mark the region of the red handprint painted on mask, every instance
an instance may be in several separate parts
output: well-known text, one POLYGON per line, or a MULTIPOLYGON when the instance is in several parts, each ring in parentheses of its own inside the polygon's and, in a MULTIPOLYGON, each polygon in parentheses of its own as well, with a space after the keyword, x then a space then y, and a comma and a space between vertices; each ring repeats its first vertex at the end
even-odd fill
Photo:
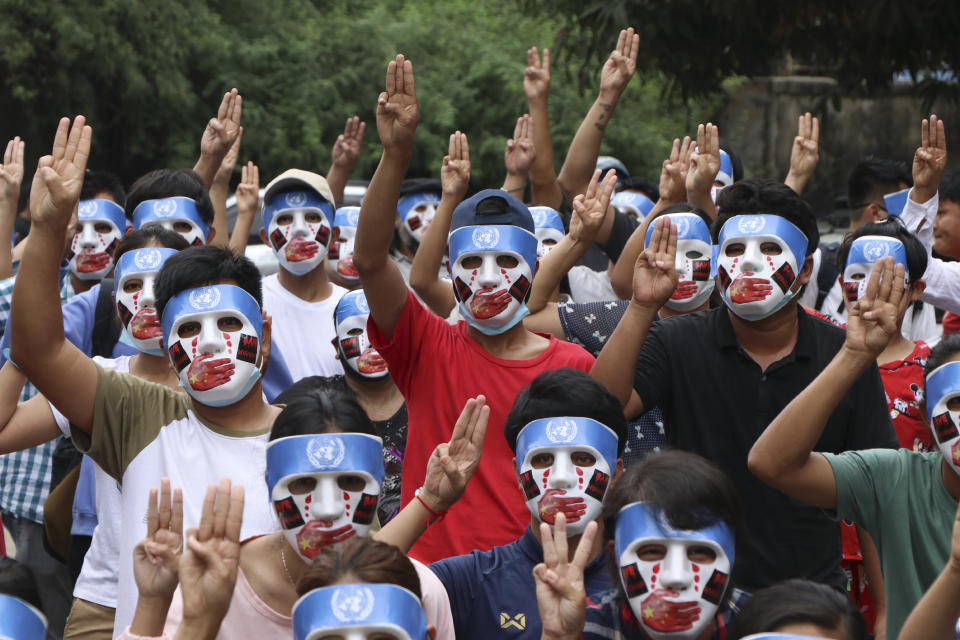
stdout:
POLYGON ((319 251, 319 245, 316 241, 300 238, 294 238, 287 243, 284 249, 286 260, 290 262, 295 262, 308 260, 316 256, 319 251))
POLYGON ((341 275, 348 277, 360 277, 354 263, 352 255, 347 255, 339 259, 337 265, 337 272, 341 275))
POLYGON ((772 285, 768 279, 753 277, 753 273, 745 273, 735 278, 729 288, 730 296, 730 300, 735 303, 747 303, 751 302, 762 301, 772 293, 773 289, 772 285))
POLYGON ((149 307, 139 310, 129 323, 129 329, 134 338, 143 340, 160 337, 162 334, 162 330, 159 318, 153 308, 149 307))
POLYGON ((503 312, 508 306, 513 298, 507 290, 500 290, 495 292, 489 289, 483 289, 475 293, 469 305, 475 319, 489 319, 503 312))
POLYGON ((357 363, 358 372, 369 374, 379 373, 386 370, 387 366, 386 362, 382 356, 373 348, 367 348, 359 357, 357 363))
POLYGON ((220 358, 214 359, 214 354, 201 354, 191 363, 187 373, 188 381, 192 388, 197 391, 206 391, 229 382, 234 372, 234 365, 229 358, 220 358))
POLYGON ((698 283, 690 280, 683 280, 678 283, 677 287, 671 296, 671 300, 683 300, 691 298, 697 293, 698 283))
POLYGON ((666 589, 656 589, 641 602, 641 619, 646 626, 658 632, 677 632, 691 629, 695 621, 699 619, 700 609, 696 601, 676 602, 666 599, 679 597, 679 593, 666 589))
POLYGON ((318 555, 323 548, 342 541, 355 535, 357 531, 349 524, 332 530, 328 528, 332 523, 328 521, 311 520, 297 534, 296 538, 299 552, 308 558, 313 558, 318 555))
POLYGON ((551 525, 555 524, 555 518, 558 513, 563 513, 568 524, 579 521, 586 512, 586 505, 583 497, 561 497, 567 492, 557 489, 551 489, 546 491, 538 502, 538 513, 541 521, 551 525))
POLYGON ((93 273, 104 269, 108 267, 112 259, 111 255, 105 252, 95 252, 86 250, 78 254, 76 258, 77 271, 80 273, 93 273))

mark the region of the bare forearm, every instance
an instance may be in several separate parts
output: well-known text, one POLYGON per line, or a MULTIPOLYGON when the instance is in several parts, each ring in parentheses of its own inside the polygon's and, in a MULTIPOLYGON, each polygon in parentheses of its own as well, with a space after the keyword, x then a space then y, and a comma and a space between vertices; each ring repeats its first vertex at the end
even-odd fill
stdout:
POLYGON ((501 189, 522 200, 524 199, 524 193, 527 181, 527 174, 507 172, 501 189))
POLYGON ((0 202, 0 279, 10 278, 13 274, 12 257, 12 239, 17 212, 16 209, 16 201, 4 200, 0 202))
POLYGON ((201 155, 194 167, 194 170, 200 177, 205 186, 210 189, 214 182, 216 174, 222 163, 222 158, 215 158, 201 154, 201 155))
POLYGON ((706 212, 712 219, 716 218, 718 214, 716 206, 712 199, 709 186, 706 190, 699 189, 688 191, 687 196, 687 201, 692 205, 706 212))
POLYGON ((389 150, 385 149, 377 169, 370 183, 362 204, 356 237, 354 258, 355 264, 362 278, 365 270, 380 266, 389 258, 389 249, 393 234, 397 197, 410 160, 411 150, 389 150))
POLYGON ((233 231, 230 237, 229 246, 236 254, 243 254, 247 246, 252 222, 255 216, 255 212, 238 212, 233 231))
POLYGON ((217 246, 226 247, 230 245, 226 209, 226 205, 229 189, 229 176, 226 181, 218 177, 209 188, 209 196, 213 205, 214 215, 212 227, 215 232, 211 244, 217 246))
POLYGON ((600 147, 606 127, 616 107, 619 97, 601 94, 591 107, 581 124, 572 142, 558 178, 561 188, 568 199, 572 201, 575 196, 584 192, 595 169, 600 147))
POLYGON ((326 179, 336 202, 343 202, 345 188, 352 167, 343 167, 333 164, 328 171, 326 179))
POLYGON ((434 313, 445 318, 456 304, 451 287, 439 277, 441 267, 446 248, 446 239, 449 229, 453 211, 461 198, 444 194, 438 206, 433 220, 424 233, 422 241, 414 257, 410 273, 410 285, 434 313))
POLYGON ((30 235, 31 241, 22 258, 20 270, 14 286, 14 299, 17 303, 11 305, 9 328, 11 335, 11 357, 21 368, 28 378, 32 379, 35 373, 43 373, 56 350, 65 341, 58 283, 59 277, 59 258, 64 246, 64 230, 54 231, 35 225, 30 235))
MULTIPOLYGON (((611 272, 611 283, 618 297, 622 299, 627 299, 631 296, 634 271, 637 258, 644 249, 644 237, 645 227, 641 224, 631 234, 611 272)), ((671 203, 659 199, 647 217, 652 220, 654 216, 671 203)))
POLYGON ((878 551, 869 533, 863 527, 857 526, 857 533, 867 579, 879 617, 886 615, 886 603, 884 583, 878 551))
POLYGON ((953 638, 957 620, 960 615, 960 568, 953 565, 949 560, 947 565, 910 614, 900 632, 899 640, 927 640, 931 638, 953 638))
POLYGON ((619 399, 622 406, 626 407, 630 400, 633 387, 634 371, 644 342, 651 326, 657 315, 657 310, 631 302, 614 332, 597 358, 590 372, 591 377, 597 380, 619 399))
POLYGON ((549 206, 558 210, 562 203, 563 195, 557 180, 550 129, 548 105, 547 99, 529 102, 530 113, 533 119, 533 133, 534 145, 537 151, 536 156, 531 167, 530 178, 532 204, 549 206))
POLYGON ((168 598, 150 598, 138 597, 133 619, 130 625, 130 633, 137 636, 150 637, 161 637, 163 633, 167 615, 172 599, 172 595, 168 598))
POLYGON ((565 235, 555 247, 542 259, 533 281, 527 306, 531 313, 535 313, 541 310, 550 299, 552 294, 569 271, 581 259, 588 249, 591 243, 573 238, 569 235, 565 235))
POLYGON ((425 531, 434 515, 421 504, 419 500, 413 499, 391 520, 373 536, 379 542, 384 542, 398 547, 402 552, 407 553, 425 531))

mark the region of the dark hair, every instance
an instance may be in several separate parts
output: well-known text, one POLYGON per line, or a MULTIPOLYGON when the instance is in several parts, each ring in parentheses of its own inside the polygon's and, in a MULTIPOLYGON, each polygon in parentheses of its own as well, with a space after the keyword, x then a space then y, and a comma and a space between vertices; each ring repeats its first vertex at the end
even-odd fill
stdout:
POLYGON ((951 358, 960 352, 960 333, 952 333, 944 335, 941 339, 932 349, 926 360, 924 368, 924 379, 932 372, 944 364, 951 358))
POLYGON ((334 432, 357 433, 371 435, 376 435, 373 425, 352 391, 333 388, 320 388, 315 381, 321 376, 315 376, 300 381, 286 390, 275 399, 275 404, 287 404, 274 422, 269 437, 270 441, 290 436, 319 434, 334 432))
POLYGON ((32 605, 42 612, 43 608, 35 575, 29 566, 12 558, 4 556, 0 558, 0 593, 18 598, 32 605))
POLYGON ((825 629, 843 631, 845 640, 868 640, 869 636, 863 618, 849 597, 829 586, 804 579, 791 579, 757 591, 733 620, 730 630, 729 640, 737 640, 753 634, 775 631, 786 625, 796 623, 810 623, 825 629))
POLYGON ((398 547, 366 537, 354 536, 346 540, 323 548, 308 567, 297 585, 297 593, 302 596, 311 590, 332 585, 343 579, 351 577, 360 583, 392 584, 405 588, 421 598, 421 587, 418 573, 412 562, 398 547))
POLYGON ((160 169, 149 172, 135 181, 130 190, 125 207, 127 217, 132 220, 134 211, 138 205, 145 201, 170 197, 182 196, 195 200, 200 217, 208 226, 212 225, 214 214, 213 205, 206 187, 197 173, 192 170, 182 170, 160 169))
MULTIPOLYGON (((114 201, 121 207, 124 207, 126 199, 126 192, 123 184, 118 175, 108 171, 101 171, 88 169, 85 173, 84 180, 81 190, 80 199, 85 200, 94 198, 100 193, 105 192, 109 192, 114 201)), ((132 219, 132 212, 126 212, 127 219, 132 219)))
POLYGON ((837 254, 837 266, 841 275, 845 269, 848 255, 853 241, 860 237, 869 235, 886 236, 900 240, 904 245, 906 252, 908 278, 910 282, 920 279, 926 271, 928 259, 927 251, 919 240, 903 226, 902 221, 896 217, 891 217, 884 221, 865 224, 852 233, 847 233, 840 244, 837 254))
POLYGON ((614 431, 618 438, 618 455, 622 454, 626 441, 626 423, 620 402, 602 385, 585 372, 570 368, 564 368, 539 373, 518 395, 513 406, 504 423, 504 434, 511 449, 516 453, 516 441, 521 430, 530 422, 539 419, 553 417, 586 417, 598 421, 614 431))
POLYGON ((118 261, 122 255, 129 251, 146 247, 153 242, 163 247, 180 251, 187 248, 189 244, 184 237, 175 232, 156 225, 151 225, 143 229, 132 231, 122 238, 114 254, 114 262, 118 261))
POLYGON ((712 239, 715 245, 718 241, 720 231, 726 221, 734 216, 744 214, 762 214, 767 213, 780 216, 798 227, 808 240, 806 255, 812 255, 819 243, 819 232, 814 215, 809 205, 784 183, 769 179, 751 179, 737 182, 721 190, 718 195, 718 216, 711 226, 712 239))
POLYGON ((629 190, 640 192, 652 201, 656 203, 659 198, 659 190, 658 185, 646 178, 638 176, 632 176, 622 179, 616 188, 617 192, 629 190))
POLYGON ((647 216, 644 221, 649 220, 651 225, 653 220, 663 215, 679 213, 693 213, 700 217, 706 224, 709 229, 714 220, 703 210, 687 202, 670 204, 651 216, 647 216))
POLYGON ((182 291, 197 287, 221 284, 225 281, 231 281, 251 295, 262 308, 261 276, 256 266, 246 257, 235 254, 232 250, 217 246, 195 246, 183 250, 176 255, 170 257, 163 265, 156 280, 156 312, 161 318, 168 300, 182 291))
POLYGON ((939 196, 941 200, 948 200, 960 204, 960 173, 954 172, 944 176, 939 187, 939 196))
MULTIPOLYGON (((852 212, 861 212, 871 203, 880 200, 885 195, 900 189, 902 184, 912 185, 912 175, 905 162, 870 156, 857 163, 849 174, 847 191, 848 205, 852 212)), ((862 212, 850 217, 859 220, 862 216, 862 212)))

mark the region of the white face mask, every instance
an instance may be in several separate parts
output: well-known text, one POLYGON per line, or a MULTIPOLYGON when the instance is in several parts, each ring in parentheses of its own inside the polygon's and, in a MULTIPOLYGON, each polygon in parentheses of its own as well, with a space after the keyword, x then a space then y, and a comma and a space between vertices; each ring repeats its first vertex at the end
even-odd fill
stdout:
POLYGON ((565 232, 562 219, 557 211, 550 207, 542 206, 529 207, 534 223, 534 234, 538 241, 537 256, 541 259, 563 239, 565 232))
POLYGON ((162 331, 160 319, 155 310, 155 295, 154 284, 159 270, 166 259, 178 252, 174 249, 162 248, 145 248, 129 251, 123 254, 117 264, 114 280, 114 295, 117 308, 124 330, 135 348, 150 355, 162 356, 162 331))
MULTIPOLYGON (((887 236, 861 236, 852 242, 850 248, 842 277, 842 283, 844 294, 848 302, 852 305, 865 295, 869 277, 875 262, 889 256, 893 256, 895 264, 902 264, 907 274, 906 249, 902 242, 898 239, 887 236)), ((905 288, 910 285, 905 277, 905 288)))
POLYGON ((369 312, 366 298, 362 290, 346 293, 337 304, 335 318, 338 349, 344 367, 364 378, 371 379, 384 379, 388 374, 387 363, 367 339, 366 328, 369 312))
POLYGON ((296 275, 303 275, 310 272, 323 262, 330 239, 331 229, 322 210, 318 209, 304 209, 302 210, 281 210, 276 212, 270 222, 268 229, 269 238, 281 267, 296 275))
POLYGON ((924 391, 927 412, 930 417, 933 434, 943 457, 955 473, 960 474, 960 433, 958 429, 960 422, 960 362, 948 362, 931 372, 926 378, 924 391))
POLYGON ((269 443, 267 451, 267 481, 273 503, 281 524, 283 536, 306 562, 311 562, 323 548, 356 535, 366 536, 374 519, 384 472, 381 438, 357 433, 338 433, 282 438, 269 443))
POLYGON ((742 319, 752 321, 770 317, 796 295, 792 288, 796 282, 805 259, 807 239, 798 228, 783 218, 770 214, 736 216, 726 221, 720 234, 719 252, 716 259, 721 296, 729 309, 742 319))
POLYGON ((150 226, 159 226, 170 231, 176 232, 186 240, 189 246, 201 246, 205 244, 210 227, 202 221, 196 202, 189 198, 178 196, 144 201, 137 206, 134 212, 134 226, 137 230, 150 226))
POLYGON ((359 207, 341 207, 336 213, 334 225, 339 231, 339 236, 335 242, 331 242, 328 254, 330 270, 344 280, 359 282, 359 274, 353 262, 354 245, 359 214, 359 207))
POLYGON ((401 227, 405 235, 418 245, 422 242, 423 234, 432 222, 440 201, 439 195, 431 192, 410 193, 398 200, 398 214, 401 220, 401 227))
POLYGON ((113 267, 113 255, 122 236, 122 232, 111 222, 107 220, 85 220, 78 223, 78 230, 71 243, 71 254, 69 260, 70 271, 78 278, 82 280, 102 280, 113 267))
POLYGON ((170 359, 185 390, 199 403, 210 406, 226 406, 235 403, 247 395, 260 377, 259 362, 262 334, 262 320, 259 306, 253 298, 241 288, 231 285, 215 285, 182 291, 173 297, 165 307, 161 323, 170 359))
POLYGON ((692 640, 698 637, 714 619, 727 587, 734 558, 734 540, 730 527, 722 522, 694 531, 678 530, 672 527, 658 506, 652 503, 634 503, 624 507, 617 516, 614 545, 623 587, 633 612, 644 631, 653 640, 692 640))
MULTIPOLYGON (((698 215, 690 213, 669 214, 669 221, 677 226, 678 234, 675 265, 679 278, 678 286, 664 306, 679 312, 689 312, 707 303, 714 288, 714 280, 711 274, 712 247, 709 229, 706 224, 698 215)), ((655 225, 651 222, 648 226, 645 236, 645 247, 649 245, 655 225)))

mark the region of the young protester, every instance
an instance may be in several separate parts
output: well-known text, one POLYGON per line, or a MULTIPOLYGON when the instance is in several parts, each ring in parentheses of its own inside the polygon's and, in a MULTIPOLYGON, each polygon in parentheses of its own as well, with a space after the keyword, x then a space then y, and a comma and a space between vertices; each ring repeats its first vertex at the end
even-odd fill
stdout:
POLYGON ((360 208, 355 206, 338 207, 335 213, 333 225, 338 231, 337 236, 331 241, 327 257, 327 273, 332 283, 348 290, 356 289, 359 285, 359 276, 353 263, 353 251, 360 208))
POLYGON ((339 237, 339 230, 332 222, 334 218, 334 199, 326 180, 318 174, 291 168, 275 178, 267 185, 264 196, 262 240, 272 248, 278 259, 280 270, 263 280, 264 308, 273 315, 276 328, 275 341, 283 355, 294 381, 312 375, 332 375, 342 373, 342 368, 329 344, 335 335, 328 320, 346 289, 330 282, 326 266, 327 250, 333 238, 339 237), (302 339, 309 334, 311 340, 302 339))
MULTIPOLYGON (((665 217, 656 221, 650 244, 637 261, 632 299, 616 331, 608 340, 591 373, 626 404, 633 387, 645 408, 657 406, 663 413, 667 440, 672 446, 708 457, 730 475, 745 504, 746 527, 737 541, 739 558, 735 580, 749 591, 792 576, 808 576, 840 587, 846 581, 839 568, 840 548, 835 524, 817 509, 795 503, 767 487, 749 472, 744 462, 756 435, 778 411, 818 374, 843 343, 843 331, 808 316, 797 305, 795 295, 809 275, 810 256, 819 238, 811 209, 788 186, 768 180, 746 180, 725 188, 718 197, 720 215, 711 232, 718 248, 717 271, 722 307, 652 323, 657 313, 676 289, 676 227, 665 217), (692 403, 691 388, 702 397, 692 403)), ((883 398, 881 382, 874 364, 859 380, 830 419, 822 445, 830 451, 897 445, 883 398)))
POLYGON ((734 620, 728 636, 730 640, 743 640, 748 637, 757 640, 783 638, 774 634, 788 634, 787 637, 814 637, 831 638, 835 640, 866 640, 870 638, 862 617, 851 600, 829 586, 802 579, 792 579, 768 587, 755 593, 734 620), (760 635, 770 631, 770 636, 760 635))
POLYGON ((886 636, 896 638, 908 613, 939 572, 949 554, 949 535, 960 494, 960 481, 956 469, 956 395, 960 394, 956 361, 960 342, 951 335, 933 348, 926 361, 923 416, 929 421, 940 450, 923 453, 906 449, 853 451, 838 454, 824 452, 823 428, 840 401, 864 370, 874 367, 878 355, 886 348, 910 299, 903 264, 896 264, 891 256, 874 263, 865 293, 850 310, 844 345, 828 365, 771 423, 749 451, 748 466, 762 481, 794 498, 821 509, 835 510, 837 517, 854 522, 870 533, 877 546, 886 592, 886 636))
MULTIPOLYGON (((446 441, 449 426, 467 397, 481 390, 489 401, 492 427, 499 428, 517 391, 544 370, 571 366, 584 370, 592 358, 578 347, 527 332, 521 323, 536 264, 536 240, 529 210, 515 198, 502 191, 486 190, 461 203, 453 213, 450 240, 450 266, 463 320, 454 327, 425 309, 405 287, 401 273, 388 255, 392 229, 388 219, 411 156, 418 115, 412 64, 400 55, 388 65, 386 92, 380 95, 376 120, 384 152, 361 207, 354 258, 371 309, 368 330, 371 343, 387 362, 390 373, 407 401, 411 429, 404 461, 402 495, 404 503, 414 498, 425 460, 434 443, 446 441)), ((505 443, 490 440, 485 461, 463 499, 464 506, 430 528, 413 551, 414 558, 429 561, 510 541, 522 532, 528 513, 520 498, 511 499, 511 454, 505 443)), ((595 181, 576 205, 585 211, 607 206, 612 188, 612 176, 599 187, 595 181)))

